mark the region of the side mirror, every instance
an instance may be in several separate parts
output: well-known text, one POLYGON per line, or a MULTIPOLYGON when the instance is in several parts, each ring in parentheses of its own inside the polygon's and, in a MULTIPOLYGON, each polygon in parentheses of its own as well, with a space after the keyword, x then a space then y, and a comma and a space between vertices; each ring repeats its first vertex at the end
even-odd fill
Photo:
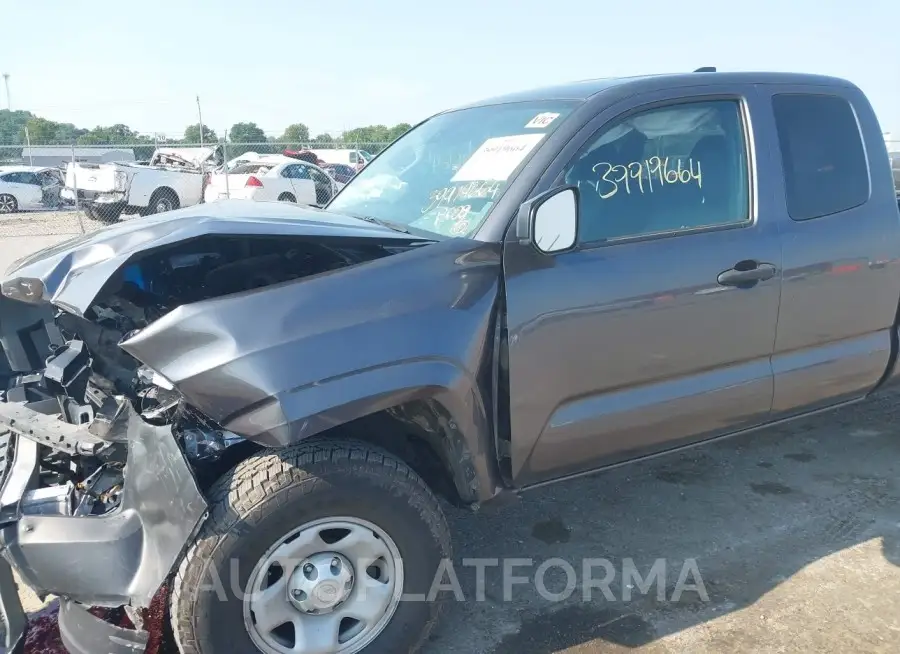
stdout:
POLYGON ((553 253, 571 249, 576 243, 578 219, 578 188, 573 186, 567 186, 552 191, 537 199, 530 208, 530 239, 535 248, 544 253, 553 253))

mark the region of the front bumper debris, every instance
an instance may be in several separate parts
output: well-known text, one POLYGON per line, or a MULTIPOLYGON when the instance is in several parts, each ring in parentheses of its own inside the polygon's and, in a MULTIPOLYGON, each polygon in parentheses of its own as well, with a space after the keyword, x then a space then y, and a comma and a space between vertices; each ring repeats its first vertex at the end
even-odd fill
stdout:
POLYGON ((6 628, 2 651, 8 654, 23 654, 28 624, 18 593, 18 589, 10 565, 0 557, 0 608, 6 628))
POLYGON ((60 634, 64 645, 70 653, 115 654, 140 654, 145 651, 148 640, 147 632, 128 629, 111 624, 95 616, 83 606, 68 600, 60 601, 59 618, 60 634))
POLYGON ((168 576, 205 517, 207 506, 188 463, 169 428, 149 425, 126 403, 102 439, 82 427, 63 423, 39 411, 50 407, 41 403, 25 404, 0 403, 0 425, 11 432, 0 494, 0 550, 5 561, 0 563, 0 605, 8 626, 7 644, 24 640, 25 626, 13 576, 3 571, 10 566, 40 596, 53 594, 61 596, 60 627, 67 648, 74 654, 96 654, 100 652, 141 652, 146 642, 146 633, 122 629, 98 619, 85 609, 89 606, 146 608, 168 576), (87 454, 104 445, 103 441, 125 439, 128 446, 121 505, 106 515, 75 516, 43 511, 47 501, 34 502, 40 460, 38 444, 87 454))

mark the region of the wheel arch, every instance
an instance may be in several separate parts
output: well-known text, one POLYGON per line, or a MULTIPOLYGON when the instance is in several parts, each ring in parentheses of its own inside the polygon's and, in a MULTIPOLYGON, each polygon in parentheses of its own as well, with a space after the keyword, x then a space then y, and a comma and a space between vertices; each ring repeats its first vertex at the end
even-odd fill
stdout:
POLYGON ((499 490, 497 463, 492 446, 492 428, 477 381, 450 361, 426 360, 408 362, 355 373, 335 380, 329 380, 270 399, 224 422, 226 429, 269 447, 286 446, 312 438, 349 437, 383 447, 405 461, 433 486, 435 491, 455 504, 472 504, 491 499, 499 490))
POLYGON ((155 200, 155 199, 164 194, 170 195, 174 197, 178 203, 178 208, 182 205, 181 198, 177 191, 171 187, 163 185, 158 187, 151 193, 149 203, 152 204, 155 200))

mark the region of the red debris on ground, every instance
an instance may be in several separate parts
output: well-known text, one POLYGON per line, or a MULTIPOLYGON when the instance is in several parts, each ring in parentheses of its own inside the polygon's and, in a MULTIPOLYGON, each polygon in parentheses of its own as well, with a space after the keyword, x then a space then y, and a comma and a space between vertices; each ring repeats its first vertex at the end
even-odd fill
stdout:
MULTIPOLYGON (((61 639, 58 624, 58 616, 59 606, 58 599, 40 611, 29 616, 29 628, 25 644, 25 654, 67 654, 61 639)), ((167 589, 164 585, 153 599, 149 607, 144 610, 144 620, 149 636, 145 654, 166 654, 176 651, 169 644, 170 640, 166 631, 167 589)), ((91 608, 91 613, 121 627, 133 629, 133 624, 122 609, 91 608)))
POLYGON ((175 652, 174 647, 170 649, 164 646, 166 642, 171 640, 166 638, 168 593, 168 588, 164 584, 154 597, 148 608, 144 610, 144 623, 149 635, 146 654, 164 654, 168 651, 175 652))
POLYGON ((58 615, 58 600, 47 607, 29 617, 29 628, 25 643, 24 654, 66 654, 59 632, 57 619, 58 615))

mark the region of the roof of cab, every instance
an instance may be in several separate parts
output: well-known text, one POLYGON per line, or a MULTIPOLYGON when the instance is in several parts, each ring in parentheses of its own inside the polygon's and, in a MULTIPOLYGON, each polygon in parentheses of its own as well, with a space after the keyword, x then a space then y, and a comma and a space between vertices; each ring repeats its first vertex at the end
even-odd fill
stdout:
POLYGON ((854 87, 848 80, 828 76, 798 73, 754 72, 694 72, 689 73, 646 75, 631 77, 603 78, 579 81, 552 86, 520 91, 474 102, 457 109, 514 102, 549 100, 566 100, 585 101, 602 92, 614 88, 622 90, 629 86, 634 87, 634 92, 647 91, 656 88, 672 88, 682 86, 696 86, 700 84, 716 85, 721 84, 761 84, 772 85, 795 84, 854 87))

